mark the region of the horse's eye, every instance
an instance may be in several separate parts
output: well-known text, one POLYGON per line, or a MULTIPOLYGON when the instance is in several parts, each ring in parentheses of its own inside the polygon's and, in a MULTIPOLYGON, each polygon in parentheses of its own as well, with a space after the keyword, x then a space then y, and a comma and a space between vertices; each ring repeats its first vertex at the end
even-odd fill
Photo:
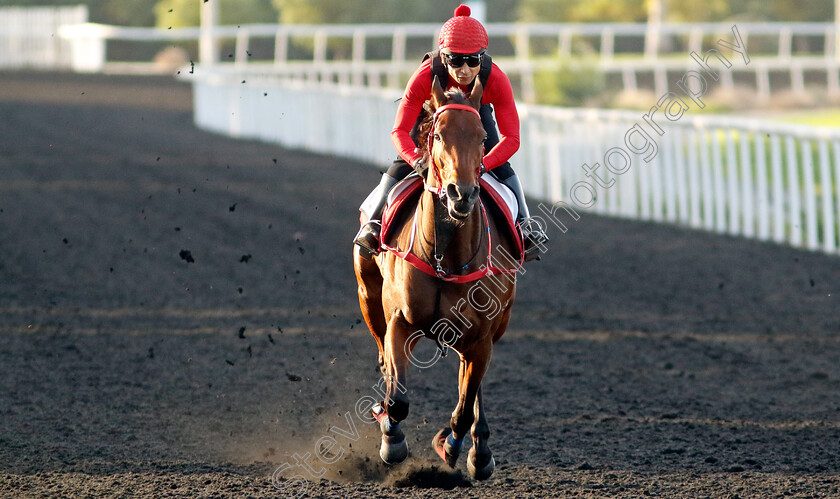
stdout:
POLYGON ((441 138, 440 134, 436 133, 433 136, 434 140, 436 141, 440 141, 441 139, 441 138))
POLYGON ((488 137, 485 135, 482 140, 482 142, 486 142, 486 141, 488 137))

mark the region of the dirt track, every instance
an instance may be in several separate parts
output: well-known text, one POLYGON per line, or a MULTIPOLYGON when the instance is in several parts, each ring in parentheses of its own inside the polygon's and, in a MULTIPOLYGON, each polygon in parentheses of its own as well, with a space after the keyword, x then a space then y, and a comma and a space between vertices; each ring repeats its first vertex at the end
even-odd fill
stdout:
MULTIPOLYGON (((378 177, 372 166, 205 134, 192 126, 190 88, 171 79, 0 73, 0 451, 0 495, 84 496, 283 497, 271 484, 271 473, 295 452, 309 452, 330 427, 348 427, 343 416, 377 382, 376 347, 360 320, 350 254, 358 204, 378 177)), ((469 483, 462 458, 458 472, 448 474, 433 458, 428 442, 455 405, 457 364, 451 356, 432 368, 410 372, 411 413, 406 425, 412 457, 401 467, 389 471, 377 462, 377 429, 357 422, 360 440, 337 439, 346 452, 323 481, 310 480, 309 496, 496 497, 565 496, 753 497, 840 496, 840 258, 662 226, 586 216, 564 233, 552 232, 551 251, 522 278, 510 330, 497 346, 485 386, 497 472, 487 483, 469 483)))

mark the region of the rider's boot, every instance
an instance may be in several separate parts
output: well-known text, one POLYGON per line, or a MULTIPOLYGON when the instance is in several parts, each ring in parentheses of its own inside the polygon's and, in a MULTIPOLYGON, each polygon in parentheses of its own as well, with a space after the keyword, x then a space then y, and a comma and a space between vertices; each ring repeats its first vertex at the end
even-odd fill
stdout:
POLYGON ((522 231, 525 239, 524 249, 525 253, 525 261, 530 261, 539 258, 540 253, 545 251, 545 244, 549 239, 540 223, 535 219, 531 218, 530 213, 525 200, 525 196, 520 183, 515 173, 507 178, 499 181, 511 189, 516 198, 518 206, 518 214, 516 223, 522 231))
POLYGON ((367 222, 362 225, 353 242, 361 248, 360 253, 363 257, 369 259, 380 252, 380 243, 379 239, 381 227, 381 218, 383 209, 386 203, 389 191, 399 180, 385 173, 382 176, 379 183, 364 201, 360 207, 360 211, 365 214, 368 218, 367 222))

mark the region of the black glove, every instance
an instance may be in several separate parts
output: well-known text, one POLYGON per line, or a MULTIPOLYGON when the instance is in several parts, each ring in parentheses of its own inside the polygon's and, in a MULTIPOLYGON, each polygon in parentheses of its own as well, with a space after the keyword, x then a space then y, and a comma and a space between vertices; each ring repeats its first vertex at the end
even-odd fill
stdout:
POLYGON ((413 166, 414 170, 422 177, 425 178, 427 172, 429 167, 427 162, 424 157, 421 157, 416 160, 413 166))

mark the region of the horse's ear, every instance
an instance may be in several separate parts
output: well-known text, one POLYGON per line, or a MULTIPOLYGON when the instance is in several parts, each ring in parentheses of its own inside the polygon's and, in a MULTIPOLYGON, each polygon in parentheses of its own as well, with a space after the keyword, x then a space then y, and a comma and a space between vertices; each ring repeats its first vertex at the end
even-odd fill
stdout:
POLYGON ((445 92, 437 76, 435 76, 432 83, 431 102, 432 107, 436 109, 444 104, 446 100, 445 92))
POLYGON ((476 78, 474 85, 472 89, 468 98, 471 104, 476 110, 480 109, 481 104, 481 100, 483 92, 483 87, 480 80, 476 78))

